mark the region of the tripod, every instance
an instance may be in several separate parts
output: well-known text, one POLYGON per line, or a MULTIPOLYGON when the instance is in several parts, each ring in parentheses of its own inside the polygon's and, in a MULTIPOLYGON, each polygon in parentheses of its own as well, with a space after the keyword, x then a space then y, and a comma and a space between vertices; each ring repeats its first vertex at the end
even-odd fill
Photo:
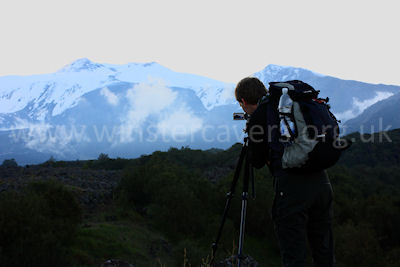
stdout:
POLYGON ((245 161, 242 198, 241 217, 240 230, 239 240, 238 255, 237 254, 238 262, 238 267, 240 267, 243 259, 244 258, 242 253, 243 247, 245 227, 246 211, 247 207, 249 183, 250 177, 252 182, 252 193, 253 199, 255 198, 254 175, 253 169, 249 161, 248 156, 248 146, 249 138, 245 136, 239 159, 235 169, 234 175, 233 179, 231 183, 230 190, 227 194, 227 197, 222 219, 217 236, 216 241, 212 244, 212 248, 211 265, 212 267, 214 261, 216 252, 218 245, 220 239, 227 215, 236 186, 239 179, 242 166, 245 161))

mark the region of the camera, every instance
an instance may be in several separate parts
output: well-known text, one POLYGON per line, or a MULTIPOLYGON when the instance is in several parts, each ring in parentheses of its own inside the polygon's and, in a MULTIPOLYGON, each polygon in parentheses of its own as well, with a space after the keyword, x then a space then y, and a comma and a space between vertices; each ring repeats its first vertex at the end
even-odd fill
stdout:
POLYGON ((248 118, 248 114, 246 113, 233 113, 233 120, 247 120, 248 118))

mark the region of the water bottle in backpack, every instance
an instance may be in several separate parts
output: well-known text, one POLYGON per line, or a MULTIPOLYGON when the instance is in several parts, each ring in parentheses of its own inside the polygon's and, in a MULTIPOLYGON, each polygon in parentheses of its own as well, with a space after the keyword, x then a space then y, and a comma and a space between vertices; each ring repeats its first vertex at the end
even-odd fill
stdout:
POLYGON ((282 90, 282 94, 280 98, 278 108, 280 120, 280 130, 281 136, 286 138, 289 139, 293 139, 295 136, 295 126, 293 121, 292 120, 292 108, 293 102, 289 95, 288 94, 288 88, 283 88, 282 90))

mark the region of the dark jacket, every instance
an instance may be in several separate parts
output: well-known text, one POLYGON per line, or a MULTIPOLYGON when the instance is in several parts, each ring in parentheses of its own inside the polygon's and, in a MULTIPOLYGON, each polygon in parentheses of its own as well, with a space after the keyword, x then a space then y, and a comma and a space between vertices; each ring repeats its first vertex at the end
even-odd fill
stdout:
POLYGON ((257 108, 250 117, 248 125, 249 141, 249 157, 250 161, 255 168, 260 168, 267 164, 270 170, 273 175, 282 169, 282 165, 281 160, 283 152, 283 146, 281 142, 279 142, 280 136, 278 111, 276 106, 272 104, 268 96, 264 96, 259 102, 257 108))

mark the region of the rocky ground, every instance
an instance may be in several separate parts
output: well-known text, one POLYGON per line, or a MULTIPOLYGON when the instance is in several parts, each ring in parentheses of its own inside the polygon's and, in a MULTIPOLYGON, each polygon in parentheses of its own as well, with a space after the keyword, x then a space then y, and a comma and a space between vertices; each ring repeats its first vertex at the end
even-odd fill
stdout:
POLYGON ((96 207, 97 205, 109 203, 113 198, 115 190, 122 175, 122 171, 106 170, 99 170, 83 169, 79 167, 56 167, 58 168, 32 165, 28 167, 6 167, 0 166, 0 192, 14 190, 19 191, 30 182, 35 181, 44 181, 52 179, 58 181, 67 186, 77 193, 80 203, 86 208, 91 209, 96 207))

